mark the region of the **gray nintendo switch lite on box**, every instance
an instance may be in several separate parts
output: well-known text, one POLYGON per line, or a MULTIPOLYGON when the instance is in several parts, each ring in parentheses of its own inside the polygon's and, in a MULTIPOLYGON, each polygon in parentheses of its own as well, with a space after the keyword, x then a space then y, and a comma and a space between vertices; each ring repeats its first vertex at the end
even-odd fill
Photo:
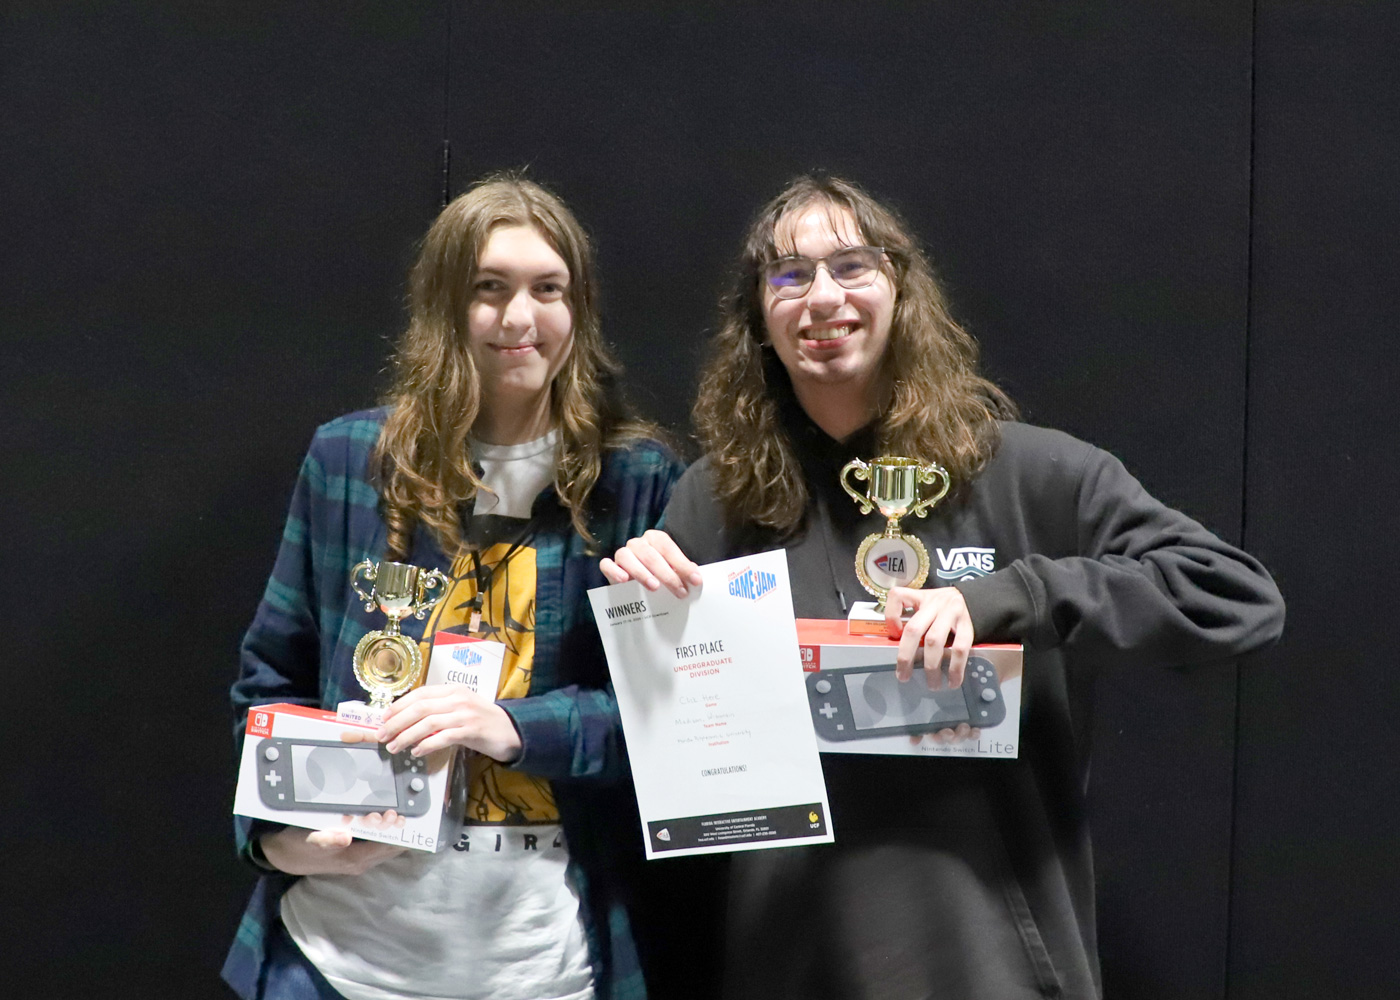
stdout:
POLYGON ((1020 700, 1023 650, 1019 645, 975 645, 966 664, 963 683, 955 688, 948 682, 946 653, 932 687, 919 656, 911 679, 899 682, 894 666, 899 642, 883 634, 850 634, 847 621, 798 619, 797 627, 805 687, 819 748, 822 752, 944 757, 1011 758, 1018 756, 1020 700), (948 739, 938 736, 950 729, 956 733, 960 724, 968 727, 960 738, 948 739))
POLYGON ((405 817, 426 815, 431 803, 426 760, 406 754, 390 754, 380 743, 349 743, 325 740, 263 738, 255 750, 258 767, 258 788, 262 802, 271 809, 321 811, 355 816, 392 809, 405 817))
POLYGON ((911 735, 953 729, 964 722, 972 727, 991 728, 1000 725, 1007 716, 994 666, 984 656, 972 656, 967 663, 964 680, 960 687, 949 687, 945 675, 942 688, 929 688, 919 668, 908 682, 898 681, 893 663, 807 673, 806 682, 816 732, 821 739, 832 741, 856 740, 878 735, 911 735))

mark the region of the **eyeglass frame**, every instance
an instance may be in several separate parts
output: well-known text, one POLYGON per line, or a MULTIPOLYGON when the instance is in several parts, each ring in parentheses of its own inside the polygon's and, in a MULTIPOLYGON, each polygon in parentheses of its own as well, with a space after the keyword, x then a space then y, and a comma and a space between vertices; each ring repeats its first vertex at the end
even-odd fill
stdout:
POLYGON ((809 293, 815 281, 818 270, 823 266, 833 281, 843 288, 854 289, 869 287, 877 280, 882 269, 879 265, 872 269, 870 279, 860 284, 851 285, 839 278, 829 264, 830 258, 852 251, 877 251, 881 262, 890 260, 888 248, 877 246, 861 245, 842 247, 820 258, 812 258, 804 255, 792 254, 776 258, 762 265, 759 269, 760 282, 765 288, 770 289, 778 299, 799 299, 809 293), (793 295, 782 295, 767 276, 770 269, 784 261, 797 261, 808 260, 814 265, 811 279, 802 288, 800 293, 793 295))

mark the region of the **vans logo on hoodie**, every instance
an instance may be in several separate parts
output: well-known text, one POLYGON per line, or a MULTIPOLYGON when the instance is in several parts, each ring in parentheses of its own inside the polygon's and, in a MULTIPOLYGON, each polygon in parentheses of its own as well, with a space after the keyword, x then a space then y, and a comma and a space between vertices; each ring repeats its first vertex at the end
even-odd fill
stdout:
POLYGON ((995 571, 995 548, 969 547, 946 549, 936 548, 939 567, 936 572, 939 579, 949 581, 965 580, 985 576, 995 571))

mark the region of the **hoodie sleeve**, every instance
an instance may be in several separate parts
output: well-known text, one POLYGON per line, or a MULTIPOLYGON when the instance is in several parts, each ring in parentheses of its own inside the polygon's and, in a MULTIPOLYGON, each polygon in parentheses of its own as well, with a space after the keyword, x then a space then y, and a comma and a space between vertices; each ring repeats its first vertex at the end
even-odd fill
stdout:
MULTIPOLYGON (((1194 520, 1154 499, 1115 457, 1088 446, 1073 495, 1075 556, 1029 555, 986 577, 957 583, 967 602, 978 642, 1019 641, 1037 649, 1060 647, 1090 661, 1187 665, 1230 658, 1273 643, 1281 633, 1284 618, 1283 599, 1269 574, 1256 559, 1220 539, 1194 520)), ((1053 498, 1025 496, 1022 503, 1055 502, 1053 498)))

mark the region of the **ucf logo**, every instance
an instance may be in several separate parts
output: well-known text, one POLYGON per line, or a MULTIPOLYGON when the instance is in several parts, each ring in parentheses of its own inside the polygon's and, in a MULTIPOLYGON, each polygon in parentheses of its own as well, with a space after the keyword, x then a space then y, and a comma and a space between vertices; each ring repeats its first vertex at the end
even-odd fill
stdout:
POLYGON ((996 569, 994 548, 976 547, 956 547, 945 551, 939 547, 936 551, 939 564, 937 575, 941 580, 954 581, 971 579, 988 575, 996 569))

